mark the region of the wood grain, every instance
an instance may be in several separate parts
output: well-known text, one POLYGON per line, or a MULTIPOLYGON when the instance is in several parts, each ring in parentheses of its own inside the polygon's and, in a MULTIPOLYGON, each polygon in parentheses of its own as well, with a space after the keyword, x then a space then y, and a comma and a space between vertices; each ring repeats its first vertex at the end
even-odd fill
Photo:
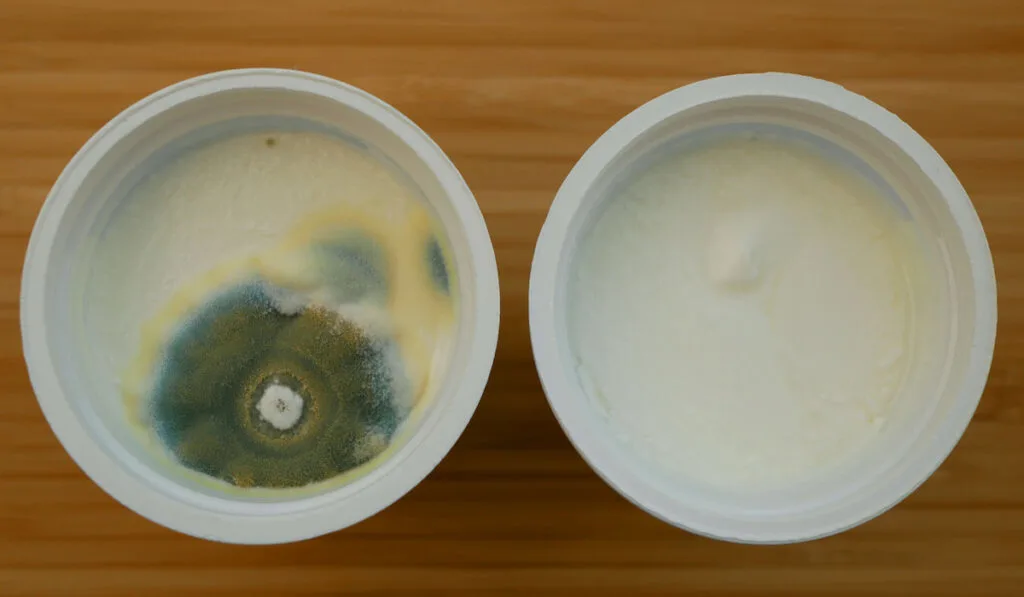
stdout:
POLYGON ((0 595, 398 595, 931 595, 1024 595, 1024 197, 1024 5, 1016 0, 894 0, 520 1, 150 0, 0 0, 0 485, 0 595), (67 457, 48 428, 32 395, 20 352, 18 297, 20 268, 34 216, 61 168, 91 133, 131 102, 169 83, 207 71, 244 66, 295 67, 346 80, 384 98, 415 120, 450 154, 481 202, 495 245, 502 284, 502 330, 492 378, 476 416, 452 453, 426 481, 392 508, 349 530, 299 544, 268 547, 227 547, 174 534, 131 513, 94 486, 67 457), (527 278, 533 246, 551 198, 577 157, 612 123, 642 102, 679 85, 718 74, 763 70, 790 71, 829 78, 871 97, 902 116, 945 155, 976 203, 994 251, 1000 291, 999 337, 988 389, 973 423, 953 456, 918 492, 885 516, 838 537, 790 547, 750 547, 711 541, 673 529, 632 507, 594 476, 567 443, 544 400, 531 359, 527 326, 527 278))

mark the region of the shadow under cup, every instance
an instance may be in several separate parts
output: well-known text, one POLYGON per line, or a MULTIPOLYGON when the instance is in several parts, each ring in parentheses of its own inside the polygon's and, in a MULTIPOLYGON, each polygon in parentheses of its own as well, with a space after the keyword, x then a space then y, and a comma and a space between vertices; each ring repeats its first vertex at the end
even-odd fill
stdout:
POLYGON ((326 78, 290 71, 256 69, 218 73, 190 80, 156 93, 123 112, 95 135, 68 165, 49 196, 34 230, 24 271, 22 325, 25 351, 32 382, 48 420, 72 457, 108 493, 146 517, 185 533, 231 542, 266 543, 301 539, 346 527, 386 507, 418 483, 450 449, 471 417, 489 374, 497 336, 498 310, 497 272, 490 240, 475 200, 453 165, 429 137, 394 109, 366 93, 326 78), (111 218, 120 202, 153 169, 192 146, 253 131, 308 131, 334 135, 383 163, 422 197, 446 238, 452 272, 450 294, 458 298, 449 366, 427 407, 396 434, 392 446, 364 472, 342 483, 323 482, 299 488, 246 490, 208 481, 171 460, 160 446, 148 445, 128 422, 116 371, 105 371, 103 355, 92 354, 81 302, 97 233, 111 218))

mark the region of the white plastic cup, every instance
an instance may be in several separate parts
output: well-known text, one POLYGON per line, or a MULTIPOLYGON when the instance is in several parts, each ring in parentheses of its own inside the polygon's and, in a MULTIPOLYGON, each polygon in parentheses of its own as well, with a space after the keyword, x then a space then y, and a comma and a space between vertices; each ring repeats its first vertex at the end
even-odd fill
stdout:
POLYGON ((494 253, 479 206, 456 168, 429 136, 394 108, 364 91, 328 78, 296 71, 273 69, 247 69, 214 73, 181 82, 155 93, 125 110, 94 135, 67 165, 47 197, 32 234, 23 271, 21 317, 24 352, 33 386, 48 422, 71 457, 106 492, 136 512, 164 526, 198 537, 234 543, 276 543, 299 540, 331 532, 361 521, 393 503, 423 479, 453 446, 474 412, 487 381, 495 352, 499 319, 499 290, 494 253), (106 213, 120 183, 138 175, 151 155, 186 135, 212 129, 231 135, 231 123, 243 118, 297 118, 333 129, 382 153, 417 186, 447 232, 458 277, 459 313, 454 350, 446 377, 432 403, 405 444, 370 473, 342 487, 306 497, 259 500, 207 492, 182 484, 154 465, 117 430, 125 423, 99 405, 112 400, 91 394, 82 380, 85 344, 79 340, 69 285, 72 274, 84 268, 83 239, 92 225, 106 213))
POLYGON ((864 97, 829 82, 796 75, 771 73, 728 76, 702 81, 677 89, 646 103, 614 125, 589 148, 569 174, 555 197, 537 243, 532 265, 529 297, 531 342, 541 381, 555 415, 578 452, 609 485, 647 512, 678 527, 711 537, 738 542, 783 543, 810 540, 843 531, 881 514, 907 496, 938 468, 967 428, 984 388, 992 357, 996 328, 996 288, 991 254, 974 207, 950 168, 926 141, 899 118, 864 97), (857 463, 815 480, 769 494, 746 497, 711 493, 696 485, 669 478, 636 456, 615 434, 578 374, 567 331, 567 295, 577 246, 616 185, 631 174, 635 166, 685 134, 746 126, 772 126, 817 139, 855 157, 859 167, 891 189, 938 257, 939 288, 945 300, 936 328, 940 361, 932 387, 913 396, 896 396, 892 421, 857 463))

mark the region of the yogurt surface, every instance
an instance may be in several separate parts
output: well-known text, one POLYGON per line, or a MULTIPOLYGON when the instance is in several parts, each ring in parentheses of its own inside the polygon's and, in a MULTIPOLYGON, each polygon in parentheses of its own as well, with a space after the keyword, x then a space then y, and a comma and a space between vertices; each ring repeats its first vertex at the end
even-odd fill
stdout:
POLYGON ((326 133, 273 131, 237 135, 192 148, 157 168, 130 191, 97 236, 83 296, 85 331, 95 344, 92 370, 118 390, 124 417, 141 441, 176 465, 221 487, 284 489, 355 478, 382 461, 429 404, 445 373, 454 335, 457 300, 446 235, 422 198, 398 173, 363 149, 326 133))
POLYGON ((569 337, 581 382, 606 418, 613 432, 642 458, 679 479, 723 490, 773 489, 785 486, 850 461, 883 430, 913 362, 915 351, 915 304, 924 290, 915 278, 926 258, 907 213, 869 179, 803 143, 761 134, 734 135, 668 153, 614 192, 577 249, 568 296, 569 337))

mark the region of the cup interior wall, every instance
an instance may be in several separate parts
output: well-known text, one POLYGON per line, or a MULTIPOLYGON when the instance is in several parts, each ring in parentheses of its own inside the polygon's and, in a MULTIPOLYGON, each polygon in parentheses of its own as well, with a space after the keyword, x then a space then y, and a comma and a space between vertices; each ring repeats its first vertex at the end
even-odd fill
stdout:
MULTIPOLYGON (((336 134, 382 161, 417 190, 437 218, 448 239, 457 274, 459 305, 456 337, 447 374, 433 402, 406 443, 389 458, 399 460, 415 445, 415 436, 425 434, 437 421, 469 362, 469 346, 475 324, 474 269, 469 238, 442 185, 425 158, 386 125, 359 110, 318 94, 275 88, 250 88, 221 91, 182 102, 138 123, 129 116, 114 124, 111 133, 121 135, 86 173, 61 219, 57 236, 46 263, 45 302, 48 342, 57 375, 71 408, 84 423, 96 443, 134 474, 181 499, 208 506, 225 498, 221 492, 164 463, 128 427, 115 372, 103 370, 102 360, 90 352, 80 297, 94 249, 94 238, 129 191, 153 169, 189 148, 218 138, 260 130, 314 130, 336 134)), ((307 500, 296 499, 290 490, 267 490, 251 498, 233 492, 228 502, 250 502, 251 508, 303 508, 307 500)), ((347 492, 372 481, 376 472, 338 489, 325 482, 325 492, 347 492)), ((220 507, 234 509, 236 505, 220 503, 220 507)))
POLYGON ((567 232, 559 262, 555 296, 556 343, 564 371, 577 371, 566 321, 577 248, 620 186, 667 153, 741 131, 767 131, 813 144, 825 155, 858 171, 894 203, 895 211, 913 222, 932 269, 926 273, 934 283, 934 292, 914 306, 918 314, 911 370, 881 435, 858 457, 817 478, 783 489, 751 495, 726 493, 695 483, 671 479, 618 444, 597 402, 587 397, 586 384, 574 373, 567 374, 575 410, 594 436, 599 436, 617 461, 609 470, 623 467, 637 474, 662 502, 671 503, 716 526, 728 526, 740 520, 746 529, 770 531, 783 524, 818 528, 825 521, 874 498, 876 491, 899 478, 912 461, 930 450, 931 438, 960 396, 973 331, 975 302, 972 274, 962 234, 941 192, 919 165, 892 141, 871 126, 843 112, 816 102, 754 95, 720 100, 685 110, 641 134, 607 164, 584 195, 567 232))

